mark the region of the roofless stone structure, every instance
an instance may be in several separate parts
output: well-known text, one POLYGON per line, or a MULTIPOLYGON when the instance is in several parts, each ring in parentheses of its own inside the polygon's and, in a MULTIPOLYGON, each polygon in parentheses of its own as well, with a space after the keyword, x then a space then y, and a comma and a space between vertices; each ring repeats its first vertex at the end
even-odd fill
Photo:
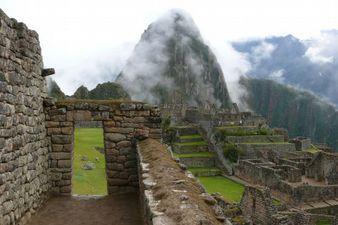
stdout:
MULTIPOLYGON (((35 31, 29 30, 26 25, 9 18, 0 8, 0 151, 0 225, 26 224, 33 213, 46 203, 51 195, 71 195, 74 136, 74 126, 77 121, 101 121, 104 132, 104 142, 108 191, 109 195, 129 192, 142 193, 142 208, 138 211, 154 213, 143 213, 145 224, 167 224, 162 219, 178 224, 178 218, 187 218, 186 222, 180 224, 212 224, 219 224, 226 219, 217 213, 214 201, 211 207, 204 199, 207 194, 194 178, 189 178, 185 173, 164 149, 163 145, 155 140, 161 138, 160 126, 161 122, 159 111, 156 107, 139 102, 127 101, 101 101, 83 100, 56 102, 47 97, 46 76, 54 74, 54 69, 44 69, 38 35, 35 31), (154 211, 154 203, 158 204, 161 200, 152 194, 158 179, 164 183, 168 174, 170 174, 171 187, 178 192, 168 193, 173 190, 163 187, 162 196, 171 196, 171 203, 174 210, 168 215, 164 212, 154 211), (151 163, 147 155, 158 148, 167 161, 159 163, 169 163, 168 168, 178 171, 178 175, 169 171, 160 170, 153 179, 151 184, 145 179, 148 173, 153 176, 153 172, 149 173, 149 168, 144 168, 143 160, 150 164, 156 162, 155 157, 151 163), (146 139, 152 140, 142 144, 137 152, 137 141, 146 139), (193 209, 188 211, 180 207, 183 200, 186 207, 193 209), (197 203, 201 208, 190 208, 197 203), (200 215, 197 219, 190 216, 195 214, 200 215), (144 159, 139 155, 145 153, 144 159)), ((163 168, 168 165, 163 164, 163 168)))

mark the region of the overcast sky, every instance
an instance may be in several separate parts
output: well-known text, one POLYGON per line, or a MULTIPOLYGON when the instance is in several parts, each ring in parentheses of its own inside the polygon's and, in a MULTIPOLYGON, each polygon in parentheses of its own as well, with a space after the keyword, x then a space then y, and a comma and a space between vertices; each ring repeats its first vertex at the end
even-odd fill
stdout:
MULTIPOLYGON (((229 1, 223 0, 173 0, 169 1, 153 0, 15 0, 0 0, 0 8, 4 10, 7 15, 27 24, 29 28, 36 30, 39 34, 44 58, 45 67, 54 67, 58 73, 53 77, 67 94, 72 94, 77 87, 83 83, 91 89, 99 82, 111 79, 109 74, 118 72, 146 27, 163 13, 172 8, 181 8, 190 13, 201 31, 203 37, 212 47, 217 48, 220 44, 234 40, 268 36, 292 34, 298 38, 305 39, 319 35, 321 30, 338 29, 338 0, 332 0, 233 0, 229 1)), ((222 58, 227 59, 226 55, 222 58)))

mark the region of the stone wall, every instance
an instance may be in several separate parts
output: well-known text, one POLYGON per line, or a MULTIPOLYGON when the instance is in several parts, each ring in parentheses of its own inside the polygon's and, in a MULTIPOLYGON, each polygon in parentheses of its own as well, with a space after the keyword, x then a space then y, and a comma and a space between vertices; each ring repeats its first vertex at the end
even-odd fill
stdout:
POLYGON ((260 189, 256 187, 252 186, 246 186, 243 196, 241 200, 240 207, 245 218, 251 221, 255 225, 271 225, 271 220, 272 216, 278 211, 272 206, 272 199, 270 193, 268 189, 260 189))
POLYGON ((302 137, 298 137, 296 138, 295 138, 289 141, 293 143, 294 143, 297 151, 300 151, 305 150, 311 147, 311 139, 309 138, 302 137))
POLYGON ((140 198, 141 200, 144 224, 149 225, 214 225, 229 224, 227 220, 224 216, 221 208, 213 197, 206 193, 204 189, 194 177, 183 170, 178 163, 174 161, 164 145, 157 141, 149 138, 138 143, 138 154, 140 198))
POLYGON ((19 219, 27 220, 44 199, 49 188, 47 172, 48 164, 48 152, 49 140, 46 136, 45 121, 45 116, 43 112, 43 99, 47 96, 46 87, 46 82, 42 74, 43 64, 38 36, 36 32, 28 29, 25 24, 17 22, 15 19, 10 19, 0 8, 0 127, 0 225, 16 224, 19 219))
POLYGON ((312 178, 313 178, 318 181, 325 181, 326 184, 338 184, 338 153, 334 153, 318 152, 313 159, 309 164, 306 170, 306 176, 312 178))
POLYGON ((324 224, 337 225, 338 219, 337 217, 328 215, 310 213, 294 208, 290 210, 280 209, 274 205, 271 197, 270 190, 266 188, 265 189, 255 186, 246 186, 240 205, 240 207, 244 217, 252 223, 249 224, 258 225, 309 225, 324 224), (325 223, 320 223, 321 221, 325 221, 325 223))
POLYGON ((250 136, 228 136, 224 137, 224 141, 226 142, 235 143, 267 143, 280 142, 284 142, 284 136, 280 135, 252 135, 250 136))
POLYGON ((237 145, 238 149, 242 152, 244 158, 250 159, 251 158, 263 158, 269 160, 275 161, 275 159, 288 155, 289 152, 291 152, 295 151, 295 147, 294 144, 288 143, 264 143, 260 144, 250 143, 240 143, 238 144, 237 145))
POLYGON ((253 160, 240 160, 238 165, 235 168, 235 175, 253 184, 262 185, 271 188, 275 195, 287 202, 298 205, 303 202, 312 202, 317 201, 334 199, 338 197, 338 185, 320 185, 303 183, 301 176, 302 175, 301 170, 295 167, 284 165, 278 165, 268 162, 263 162, 260 160, 255 159, 253 160))
POLYGON ((102 121, 75 121, 75 127, 78 128, 102 128, 102 121))
POLYGON ((138 102, 129 102, 90 100, 70 100, 55 103, 54 105, 52 101, 46 109, 46 119, 47 133, 51 137, 52 145, 52 150, 50 154, 50 176, 53 192, 57 194, 67 195, 71 195, 71 185, 72 163, 74 140, 74 124, 78 121, 102 121, 104 134, 104 140, 107 181, 109 194, 133 191, 138 190, 138 183, 135 142, 138 139, 143 139, 148 137, 161 139, 161 131, 160 126, 161 120, 158 109, 146 104, 138 102))

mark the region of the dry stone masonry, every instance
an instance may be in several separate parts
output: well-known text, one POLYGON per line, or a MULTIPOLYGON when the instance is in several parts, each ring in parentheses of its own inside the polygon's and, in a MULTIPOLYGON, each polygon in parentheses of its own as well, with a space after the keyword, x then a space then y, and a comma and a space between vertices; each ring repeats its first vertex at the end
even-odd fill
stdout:
POLYGON ((72 160, 74 143, 74 126, 77 121, 102 121, 104 136, 104 140, 106 164, 106 172, 108 180, 108 194, 132 191, 136 191, 138 187, 137 169, 135 143, 139 139, 144 139, 149 137, 157 139, 161 138, 160 119, 158 109, 149 105, 138 102, 126 102, 98 100, 93 101, 85 100, 69 100, 55 103, 48 102, 46 108, 46 120, 47 134, 51 138, 50 169, 50 178, 52 182, 53 192, 58 194, 71 195, 72 160))
MULTIPOLYGON (((44 69, 38 35, 35 31, 30 30, 22 23, 8 17, 0 10, 0 225, 25 224, 30 217, 51 195, 72 195, 72 175, 74 147, 74 128, 84 126, 102 127, 104 134, 104 153, 106 161, 107 188, 109 194, 136 192, 140 193, 144 223, 149 225, 172 224, 190 225, 233 224, 299 225, 306 224, 314 225, 323 220, 329 221, 330 225, 338 225, 338 154, 322 152, 311 153, 306 150, 312 146, 310 140, 304 138, 293 140, 293 144, 288 142, 288 133, 283 129, 270 129, 263 118, 248 112, 240 112, 236 104, 229 110, 217 111, 209 106, 203 109, 175 107, 174 112, 167 106, 162 108, 162 112, 172 115, 171 121, 193 123, 193 133, 175 133, 177 143, 172 149, 179 158, 174 158, 172 152, 157 140, 162 139, 161 118, 160 111, 157 107, 136 101, 86 100, 65 100, 57 102, 47 96, 45 77, 55 73, 54 68, 44 69), (259 186, 247 186, 240 204, 235 207, 217 195, 209 195, 191 172, 185 171, 192 168, 208 168, 213 170, 199 173, 209 176, 235 175, 237 180, 259 186), (238 155, 233 162, 227 158, 232 146, 238 155), (282 201, 281 207, 274 206, 270 195, 282 201), (241 218, 243 223, 237 222, 232 218, 241 218)), ((166 139, 170 139, 171 134, 166 134, 166 139)))
POLYGON ((74 127, 77 122, 93 122, 102 124, 104 132, 105 152, 109 194, 133 191, 138 191, 138 179, 135 142, 140 139, 150 138, 161 139, 159 112, 157 108, 140 102, 100 101, 75 101, 55 102, 47 97, 47 90, 45 77, 54 73, 54 69, 44 69, 37 32, 28 29, 24 24, 11 19, 0 9, 0 152, 0 225, 25 224, 35 210, 42 205, 51 193, 63 195, 71 195, 72 162, 74 141, 74 127))
POLYGON ((46 133, 45 122, 45 117, 43 109, 43 100, 47 96, 45 79, 42 75, 43 64, 39 42, 38 35, 35 31, 30 30, 22 23, 17 22, 15 19, 10 19, 0 8, 0 127, 0 224, 3 225, 13 224, 21 218, 27 218, 43 201, 50 186, 48 179, 48 159, 49 145, 46 133))

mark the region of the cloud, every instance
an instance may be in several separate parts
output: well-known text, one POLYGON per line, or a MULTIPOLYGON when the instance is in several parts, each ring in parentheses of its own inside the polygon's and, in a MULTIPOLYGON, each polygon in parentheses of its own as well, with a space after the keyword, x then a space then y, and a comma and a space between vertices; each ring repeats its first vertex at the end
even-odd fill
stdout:
POLYGON ((239 52, 234 49, 229 42, 214 39, 213 41, 209 42, 209 44, 214 52, 221 67, 224 75, 225 81, 226 81, 230 96, 232 101, 238 103, 239 108, 242 110, 246 110, 249 108, 243 100, 243 98, 246 94, 246 89, 242 87, 239 83, 241 77, 246 75, 246 73, 250 70, 252 66, 248 60, 246 55, 239 52))
POLYGON ((321 64, 325 64, 337 62, 338 54, 338 30, 330 30, 328 31, 322 31, 320 36, 307 41, 309 47, 305 55, 307 57, 314 63, 321 64))
POLYGON ((269 76, 269 78, 275 81, 282 83, 284 83, 284 76, 283 78, 285 71, 284 69, 280 69, 280 70, 273 71, 269 76))
POLYGON ((265 59, 267 59, 271 57, 271 55, 276 48, 273 44, 262 41, 259 46, 254 46, 251 51, 252 52, 250 56, 254 65, 258 65, 265 59))
MULTIPOLYGON (((181 96, 191 96, 183 101, 188 101, 189 105, 197 105, 208 102, 220 106, 222 103, 214 98, 214 88, 210 82, 210 72, 208 72, 210 68, 206 68, 206 64, 211 62, 203 60, 200 52, 196 51, 192 46, 197 41, 203 43, 202 37, 196 25, 190 16, 185 11, 175 9, 168 12, 151 24, 145 33, 143 33, 141 40, 136 46, 132 55, 129 59, 118 80, 131 95, 133 99, 155 103, 161 102, 158 93, 154 93, 154 88, 161 87, 162 92, 177 90, 184 91, 181 96), (169 76, 175 76, 175 80, 169 76), (174 63, 174 65, 169 65, 169 63, 174 63), (170 70, 172 74, 167 74, 170 70)), ((200 46, 198 51, 205 51, 204 46, 200 46)))
POLYGON ((79 86, 83 85, 91 89, 95 87, 99 83, 109 81, 113 81, 120 72, 125 64, 127 59, 130 55, 133 49, 134 45, 126 43, 122 45, 105 51, 103 51, 98 54, 93 53, 86 57, 82 57, 74 61, 63 61, 54 65, 56 70, 56 74, 52 77, 59 85, 66 94, 72 95, 79 86))

